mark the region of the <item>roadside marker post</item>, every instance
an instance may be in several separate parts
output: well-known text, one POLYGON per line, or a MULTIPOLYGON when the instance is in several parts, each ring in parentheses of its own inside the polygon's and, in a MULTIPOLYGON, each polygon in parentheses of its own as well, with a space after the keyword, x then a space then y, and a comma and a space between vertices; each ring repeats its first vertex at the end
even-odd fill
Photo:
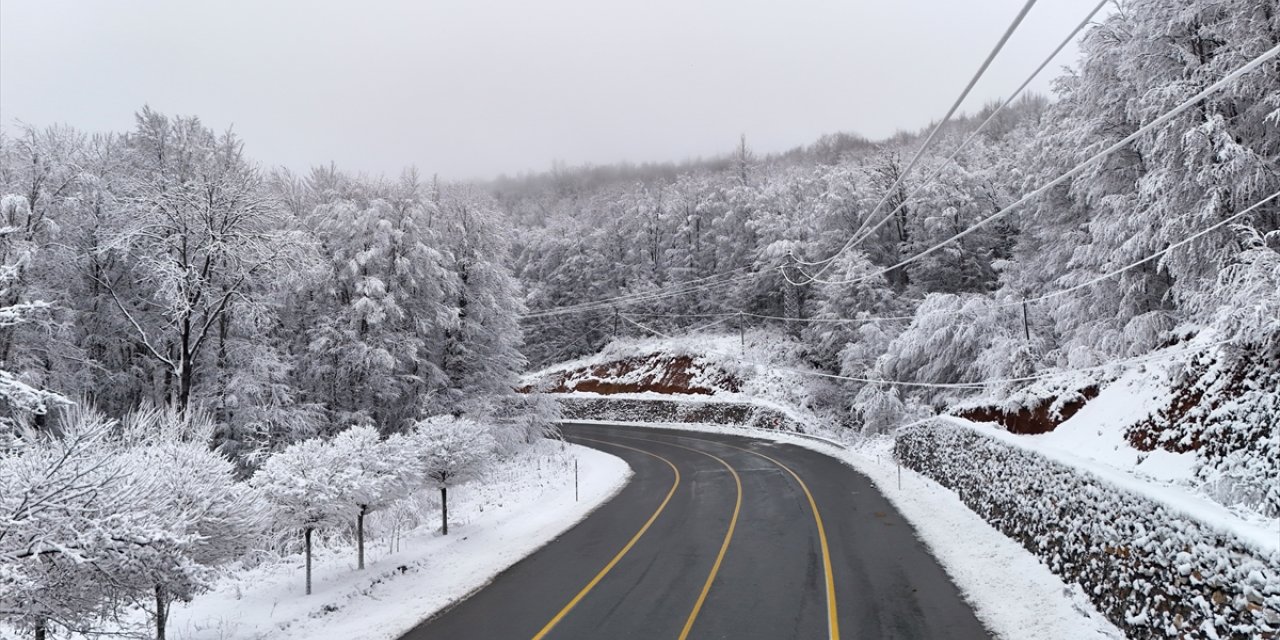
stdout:
POLYGON ((575 502, 579 501, 579 475, 578 471, 579 463, 577 458, 575 457, 574 463, 575 497, 575 502))

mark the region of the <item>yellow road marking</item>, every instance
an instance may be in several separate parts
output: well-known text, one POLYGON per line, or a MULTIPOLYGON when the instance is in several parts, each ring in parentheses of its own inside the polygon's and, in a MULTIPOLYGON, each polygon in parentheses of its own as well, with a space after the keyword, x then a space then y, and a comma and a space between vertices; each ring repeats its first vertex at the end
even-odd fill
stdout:
POLYGON ((790 474, 797 482, 806 496, 812 511, 818 532, 825 573, 826 591, 826 596, 828 607, 829 640, 840 640, 834 579, 828 544, 824 526, 815 500, 808 487, 796 472, 786 465, 767 455, 725 443, 686 436, 676 436, 721 445, 751 454, 768 460, 790 474))
POLYGON ((615 435, 614 437, 658 443, 683 449, 709 457, 717 461, 728 470, 734 479, 737 491, 737 495, 734 509, 728 529, 712 568, 679 636, 679 640, 686 640, 701 609, 722 563, 733 536, 739 515, 742 502, 742 485, 740 477, 734 468, 721 458, 704 451, 661 440, 653 440, 615 435))
POLYGON ((670 460, 651 452, 621 444, 588 438, 577 438, 577 439, 629 449, 661 460, 670 466, 674 474, 674 482, 666 496, 658 507, 640 529, 597 575, 534 636, 532 640, 542 640, 614 567, 631 549, 641 537, 650 527, 665 508, 674 494, 681 481, 679 470, 670 460))

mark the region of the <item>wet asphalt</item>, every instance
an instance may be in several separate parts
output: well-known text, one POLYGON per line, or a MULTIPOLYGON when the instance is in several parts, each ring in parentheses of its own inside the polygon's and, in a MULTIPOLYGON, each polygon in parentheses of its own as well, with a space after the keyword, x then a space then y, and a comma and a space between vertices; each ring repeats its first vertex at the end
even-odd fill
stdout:
POLYGON ((592 640, 719 639, 973 639, 990 637, 948 577, 908 524, 865 477, 835 459, 804 448, 739 436, 572 423, 563 427, 566 439, 622 457, 635 471, 631 481, 615 497, 557 539, 496 577, 489 585, 406 633, 401 640, 588 639, 592 640), (827 539, 825 555, 818 526, 819 517, 827 539))

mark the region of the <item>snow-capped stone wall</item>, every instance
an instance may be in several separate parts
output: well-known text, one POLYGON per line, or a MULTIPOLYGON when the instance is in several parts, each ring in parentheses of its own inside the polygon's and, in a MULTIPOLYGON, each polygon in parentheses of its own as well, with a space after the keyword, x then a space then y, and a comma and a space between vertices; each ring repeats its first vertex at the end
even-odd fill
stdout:
POLYGON ((660 423, 694 423, 739 425, 804 433, 803 425, 777 410, 748 403, 678 401, 674 400, 603 397, 578 397, 563 395, 553 395, 562 406, 562 420, 599 420, 660 423))
POLYGON ((1280 639, 1280 554, 1264 552, 1140 495, 1117 488, 1091 474, 1001 442, 960 425, 942 420, 908 426, 898 432, 894 454, 903 464, 955 491, 964 503, 998 529, 1034 553, 1057 574, 1082 586, 1097 607, 1131 638, 1280 639))

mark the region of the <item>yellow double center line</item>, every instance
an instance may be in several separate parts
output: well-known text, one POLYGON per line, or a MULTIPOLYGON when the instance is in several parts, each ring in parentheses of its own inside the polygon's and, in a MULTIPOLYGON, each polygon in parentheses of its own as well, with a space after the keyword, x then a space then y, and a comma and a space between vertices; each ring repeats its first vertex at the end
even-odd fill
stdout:
MULTIPOLYGON (((771 456, 725 443, 684 436, 675 436, 723 446, 765 459, 789 474, 796 482, 806 497, 816 524, 824 567, 829 636, 829 640, 839 640, 840 636, 834 579, 829 547, 824 525, 816 501, 807 485, 793 469, 771 456)), ((534 636, 532 640, 542 640, 614 567, 631 549, 666 507, 681 482, 679 470, 670 460, 649 451, 617 443, 589 438, 581 437, 577 439, 623 448, 656 458, 667 464, 674 472, 674 482, 662 502, 641 528, 622 549, 591 581, 534 636)), ((734 468, 718 456, 699 450, 669 442, 661 443, 691 451, 715 459, 729 471, 735 481, 737 495, 731 521, 713 566, 679 636, 679 640, 686 640, 701 609, 722 563, 736 528, 742 501, 742 486, 740 477, 734 468)), ((615 436, 626 439, 650 442, 660 442, 637 437, 615 436)))
POLYGON ((741 508, 743 491, 740 477, 734 468, 721 458, 707 452, 673 443, 625 436, 614 436, 626 439, 663 444, 693 452, 713 459, 726 468, 734 479, 737 493, 735 504, 730 523, 712 568, 677 640, 686 640, 703 605, 720 568, 735 531, 741 508))
POLYGON ((829 640, 839 640, 840 635, 834 579, 828 543, 822 519, 814 498, 806 484, 794 470, 776 459, 768 455, 726 443, 682 436, 676 436, 706 442, 710 442, 751 454, 767 460, 787 472, 798 484, 808 500, 818 533, 825 574, 826 597, 828 613, 829 640))
POLYGON ((674 473, 674 480, 670 489, 661 503, 641 528, 595 577, 534 636, 532 640, 543 640, 550 632, 615 566, 631 549, 664 510, 680 484, 681 478, 679 470, 670 460, 650 452, 616 443, 586 438, 579 439, 631 450, 659 459, 668 465, 674 473))

